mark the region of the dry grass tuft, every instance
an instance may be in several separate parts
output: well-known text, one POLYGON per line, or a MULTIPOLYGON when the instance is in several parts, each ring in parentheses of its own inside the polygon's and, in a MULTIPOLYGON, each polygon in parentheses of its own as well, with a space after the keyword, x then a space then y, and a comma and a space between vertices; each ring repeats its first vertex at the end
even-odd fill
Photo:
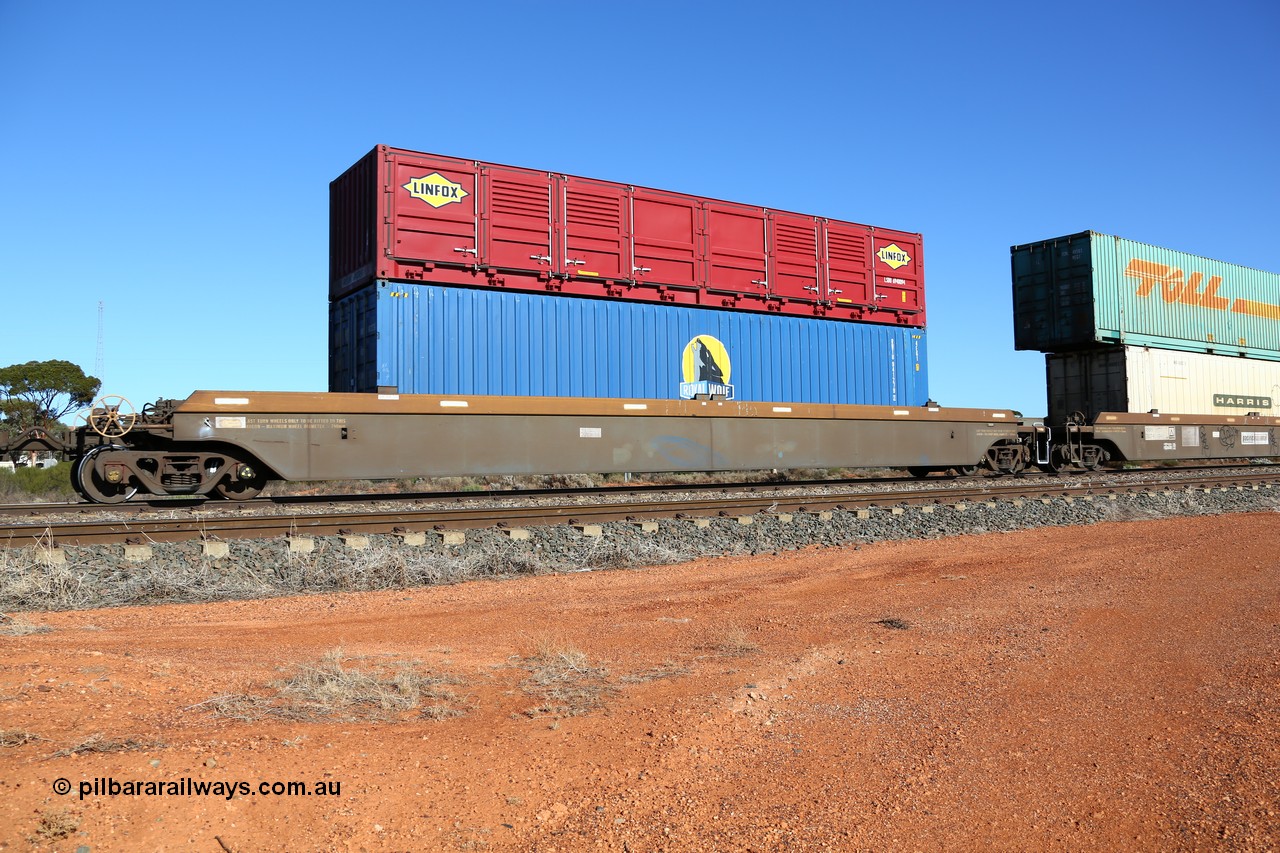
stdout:
POLYGON ((690 670, 672 661, 669 660, 658 666, 653 667, 634 673, 622 676, 619 680, 620 683, 629 684, 636 684, 669 678, 677 678, 689 674, 690 670))
POLYGON ((0 613, 0 635, 9 636, 23 636, 48 633, 54 630, 49 626, 35 623, 22 616, 16 616, 0 613))
POLYGON ((20 730, 0 730, 0 748, 12 748, 42 740, 41 737, 31 732, 20 730))
POLYGON ((419 662, 387 657, 347 657, 340 648, 329 651, 318 663, 296 665, 291 675, 268 685, 276 691, 271 695, 225 694, 186 709, 205 708, 219 716, 248 721, 271 717, 302 721, 329 719, 355 720, 396 720, 417 709, 419 717, 438 720, 465 714, 460 697, 446 686, 461 683, 456 677, 424 674, 419 671, 419 662))
POLYGON ((618 569, 641 568, 659 565, 670 565, 690 560, 694 555, 693 551, 671 546, 671 543, 647 538, 618 539, 611 537, 594 539, 579 552, 570 568, 583 569, 618 569))
POLYGON ((735 625, 727 625, 721 632, 717 639, 710 644, 709 648, 718 654, 728 657, 741 657, 761 653, 761 646, 750 640, 745 629, 735 625))
POLYGON ((35 830, 34 835, 28 838, 29 843, 36 844, 46 841, 53 841, 67 838, 79 828, 80 819, 67 808, 57 808, 42 814, 35 830))
POLYGON ((530 717, 552 716, 557 717, 579 716, 603 707, 604 697, 616 691, 607 681, 608 673, 607 668, 592 665, 587 655, 579 649, 544 639, 532 656, 521 658, 518 665, 528 670, 530 675, 519 684, 523 692, 538 697, 539 703, 523 712, 530 717))
POLYGON ((64 748, 46 756, 46 760, 89 753, 110 753, 164 748, 165 744, 161 742, 149 741, 142 741, 132 738, 117 739, 113 738, 108 738, 101 734, 94 734, 75 746, 64 748))

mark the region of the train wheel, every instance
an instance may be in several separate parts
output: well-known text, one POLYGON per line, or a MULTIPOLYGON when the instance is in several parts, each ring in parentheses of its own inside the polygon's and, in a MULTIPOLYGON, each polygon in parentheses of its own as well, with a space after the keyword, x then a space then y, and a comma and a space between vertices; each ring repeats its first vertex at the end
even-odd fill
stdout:
POLYGON ((964 477, 976 475, 980 469, 980 465, 972 465, 970 466, 955 467, 951 469, 957 477, 958 476, 964 477))
POLYGON ((243 463, 236 463, 233 470, 220 480, 213 488, 211 494, 217 498, 240 501, 249 500, 258 496, 266 485, 267 478, 251 466, 243 463))
POLYGON ((70 477, 70 483, 74 491, 84 500, 88 501, 89 498, 80 485, 81 469, 86 457, 82 456, 75 460, 70 477))
POLYGON ((909 466, 906 469, 910 476, 918 478, 926 478, 934 469, 925 467, 909 466))
POLYGON ((1095 446, 1088 446, 1080 464, 1086 471, 1096 471, 1109 457, 1107 453, 1100 448, 1095 446))
POLYGON ((216 497, 222 499, 240 501, 249 500, 258 496, 265 486, 265 482, 255 485, 242 481, 231 481, 224 479, 214 486, 211 494, 216 497))
POLYGON ((999 473, 1009 475, 1015 475, 1019 474, 1025 470, 1026 464, 1024 460, 1019 459, 997 469, 999 473))
POLYGON ((1037 467, 1043 472, 1053 474, 1057 474, 1071 467, 1073 463, 1069 459, 1065 458, 1064 448, 1061 446, 1054 446, 1050 452, 1048 463, 1037 463, 1037 467))
POLYGON ((72 484, 76 491, 90 502, 108 504, 122 503, 135 496, 139 489, 123 484, 108 483, 99 476, 94 469, 93 458, 101 452, 121 449, 117 447, 103 445, 93 449, 79 460, 72 474, 72 484))

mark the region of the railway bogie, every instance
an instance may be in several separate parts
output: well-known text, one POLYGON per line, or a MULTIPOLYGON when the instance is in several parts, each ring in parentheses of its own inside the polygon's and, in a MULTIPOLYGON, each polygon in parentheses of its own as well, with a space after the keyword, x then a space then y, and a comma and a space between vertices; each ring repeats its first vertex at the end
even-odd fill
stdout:
POLYGON ((116 502, 102 497, 115 498, 126 491, 136 492, 140 489, 150 494, 165 495, 206 495, 234 499, 246 499, 256 496, 266 484, 269 474, 257 466, 247 451, 238 448, 229 450, 216 446, 190 448, 179 446, 137 449, 119 445, 103 445, 84 457, 73 472, 73 483, 79 491, 103 502, 116 502))
POLYGON ((995 443, 988 448, 983 461, 985 466, 991 470, 1003 474, 1018 474, 1027 467, 1031 457, 1030 449, 1024 440, 1024 436, 1020 435, 1017 439, 1008 439, 995 443))
POLYGON ((1091 423, 1082 423, 1080 419, 1054 426, 1038 425, 1027 430, 1034 463, 1044 471, 1094 470, 1108 463, 1153 463, 1266 458, 1280 456, 1280 418, 1255 414, 1233 416, 1150 413, 1113 413, 1103 412, 1091 423))

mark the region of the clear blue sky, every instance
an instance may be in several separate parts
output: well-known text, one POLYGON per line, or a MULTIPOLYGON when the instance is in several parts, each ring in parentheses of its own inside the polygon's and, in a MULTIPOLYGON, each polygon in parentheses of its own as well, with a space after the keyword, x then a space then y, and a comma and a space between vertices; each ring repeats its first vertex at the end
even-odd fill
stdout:
POLYGON ((1042 355, 1013 352, 1008 246, 1089 229, 1280 273, 1280 6, 1272 0, 1190 3, 723 2, 223 3, 52 3, 0 0, 0 201, 0 269, 5 293, 0 365, 62 357, 94 370, 99 300, 105 304, 104 390, 141 402, 202 389, 325 390, 327 381, 327 197, 329 181, 378 143, 652 186, 924 233, 932 396, 945 404, 1045 411, 1042 355))

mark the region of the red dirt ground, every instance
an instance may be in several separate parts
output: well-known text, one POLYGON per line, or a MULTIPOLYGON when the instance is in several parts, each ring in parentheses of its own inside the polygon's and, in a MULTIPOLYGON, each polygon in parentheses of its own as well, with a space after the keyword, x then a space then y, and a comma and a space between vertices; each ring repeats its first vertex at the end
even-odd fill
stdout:
POLYGON ((1065 528, 709 561, 656 569, 538 577, 392 592, 30 615, 53 632, 0 639, 0 761, 0 848, 19 850, 395 850, 678 851, 1030 849, 1079 850, 1276 849, 1280 844, 1280 537, 1274 512, 1065 528), (466 713, 437 720, 409 712, 390 722, 235 721, 195 705, 225 693, 264 691, 294 664, 315 662, 337 646, 357 665, 383 655, 420 661, 422 671, 456 676, 466 713), (106 777, 122 782, 340 782, 339 796, 78 795, 80 783, 106 777), (528 661, 541 653, 558 659, 570 686, 603 689, 567 697, 561 715, 538 713, 528 661), (62 754, 94 737, 139 749, 62 754), (60 777, 73 787, 65 797, 50 789, 60 777))

